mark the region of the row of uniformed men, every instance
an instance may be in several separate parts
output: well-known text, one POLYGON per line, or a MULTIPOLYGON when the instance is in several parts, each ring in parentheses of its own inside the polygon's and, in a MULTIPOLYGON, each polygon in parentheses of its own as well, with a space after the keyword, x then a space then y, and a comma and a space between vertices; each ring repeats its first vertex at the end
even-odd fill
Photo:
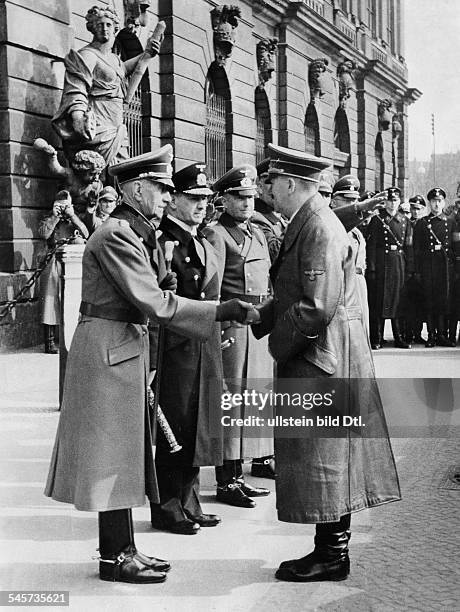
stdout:
MULTIPOLYGON (((84 253, 81 316, 69 354, 60 421, 45 494, 83 510, 99 512, 100 578, 130 582, 162 582, 169 563, 140 553, 135 547, 130 508, 143 505, 147 494, 151 505, 153 526, 190 534, 218 523, 220 517, 203 513, 199 500, 198 479, 200 465, 217 465, 218 500, 235 505, 253 507, 252 497, 268 493, 243 481, 242 458, 258 456, 260 472, 272 476, 273 432, 261 428, 259 438, 248 438, 241 429, 223 431, 220 408, 223 378, 230 393, 243 391, 252 379, 265 387, 273 372, 264 337, 270 332, 270 351, 278 364, 278 378, 306 380, 350 376, 350 359, 356 376, 370 381, 373 403, 365 409, 374 414, 375 440, 356 438, 350 454, 348 439, 277 439, 277 505, 279 520, 318 523, 314 556, 281 564, 276 576, 285 580, 340 580, 349 574, 348 546, 351 511, 400 499, 395 468, 385 430, 382 406, 373 376, 372 361, 362 325, 362 315, 355 287, 355 264, 348 255, 349 243, 343 228, 317 193, 319 172, 330 164, 324 160, 271 145, 268 194, 290 221, 283 241, 273 245, 270 275, 275 296, 268 299, 270 254, 264 233, 252 223, 256 172, 249 164, 232 169, 213 186, 222 196, 226 212, 202 233, 199 229, 210 193, 203 164, 193 164, 172 176, 170 147, 110 167, 123 193, 123 202, 90 238, 84 253), (145 382, 154 369, 159 383, 159 400, 182 450, 171 454, 166 437, 159 433, 154 467, 151 441, 156 437, 146 405, 145 382), (164 351, 154 352, 147 335, 147 317, 164 328, 164 351), (175 241, 171 273, 167 268, 160 246, 175 241), (362 472, 363 457, 373 457, 364 479, 362 472), (221 354, 221 340, 234 342, 221 354), (252 336, 246 324, 259 323, 252 336), (352 486, 341 477, 352 472, 352 486), (158 240, 153 224, 162 230, 158 240), (325 348, 315 342, 321 336, 325 348)), ((359 206, 339 207, 355 217, 359 206)), ((247 407, 240 407, 238 415, 244 416, 247 407)))

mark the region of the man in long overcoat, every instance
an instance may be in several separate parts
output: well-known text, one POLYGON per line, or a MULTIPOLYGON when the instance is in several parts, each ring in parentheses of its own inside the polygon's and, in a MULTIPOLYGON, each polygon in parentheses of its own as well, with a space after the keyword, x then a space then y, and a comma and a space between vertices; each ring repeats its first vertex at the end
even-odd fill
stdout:
POLYGON ((436 345, 443 346, 455 346, 455 341, 447 338, 447 320, 452 311, 454 274, 454 264, 455 260, 453 246, 454 229, 455 225, 454 220, 444 214, 446 192, 440 188, 434 188, 426 195, 429 202, 430 213, 415 224, 413 240, 416 271, 422 287, 423 305, 428 333, 428 337, 424 347, 431 348, 436 345))
MULTIPOLYGON (((237 297, 257 305, 268 295, 270 258, 265 236, 261 230, 253 225, 250 220, 254 210, 256 168, 250 165, 234 167, 214 184, 214 191, 220 194, 225 211, 216 223, 205 229, 205 235, 217 251, 224 268, 220 300, 225 301, 237 297)), ((244 427, 226 427, 224 431, 224 464, 216 468, 217 490, 217 499, 223 503, 250 508, 255 507, 255 502, 250 498, 269 494, 269 490, 262 487, 253 487, 243 480, 242 462, 246 458, 270 459, 273 453, 273 440, 270 430, 248 430, 244 427)), ((236 323, 222 325, 222 338, 224 342, 232 338, 234 343, 222 353, 224 376, 230 393, 242 393, 249 386, 263 384, 272 379, 273 363, 268 352, 266 340, 256 340, 247 326, 236 323)), ((252 408, 244 405, 239 409, 235 407, 231 416, 236 418, 248 416, 252 408)))
POLYGON ((366 232, 367 242, 367 261, 366 280, 368 284, 368 289, 371 345, 374 350, 381 348, 383 340, 383 330, 385 319, 391 319, 395 347, 407 349, 412 347, 402 337, 399 319, 400 313, 399 309, 401 294, 405 279, 405 253, 409 231, 409 223, 405 215, 398 212, 401 194, 399 188, 392 187, 387 190, 387 199, 384 206, 370 221, 366 232))
MULTIPOLYGON (((204 341, 165 329, 163 359, 160 375, 160 405, 182 450, 172 454, 168 443, 162 432, 158 432, 155 462, 161 503, 151 505, 152 526, 177 533, 194 534, 202 527, 216 526, 221 520, 217 515, 203 513, 199 499, 199 465, 222 465, 222 436, 219 410, 223 380, 220 324, 216 323, 212 334, 204 341)), ((177 274, 177 294, 198 301, 218 301, 223 268, 214 248, 198 229, 205 215, 208 197, 213 194, 208 185, 204 164, 195 163, 174 174, 172 178, 175 190, 166 215, 160 225, 159 243, 164 248, 167 241, 173 241, 172 271, 177 274)))
POLYGON ((277 364, 277 391, 288 394, 293 385, 298 390, 307 392, 319 387, 324 393, 337 387, 343 390, 336 398, 341 410, 346 409, 362 417, 366 427, 360 432, 341 425, 324 430, 320 427, 293 432, 293 427, 275 429, 276 483, 278 518, 282 521, 298 523, 316 523, 315 551, 300 559, 283 562, 275 577, 285 581, 344 580, 349 574, 348 542, 350 537, 350 515, 354 512, 400 499, 399 484, 374 371, 371 352, 362 323, 362 314, 357 293, 353 254, 347 234, 342 224, 317 191, 318 174, 329 162, 305 153, 271 145, 270 175, 275 207, 290 219, 279 256, 270 271, 274 295, 259 308, 261 321, 252 328, 257 338, 269 333, 269 348, 277 364))
POLYGON ((151 430, 146 391, 150 365, 147 318, 178 333, 205 340, 215 332, 215 320, 245 320, 248 304, 238 301, 217 306, 180 297, 168 289, 174 287, 156 242, 155 227, 151 220, 158 220, 170 199, 172 147, 167 145, 158 151, 142 155, 112 167, 110 172, 118 178, 123 194, 123 202, 114 213, 89 239, 83 258, 81 317, 69 351, 61 413, 45 494, 58 501, 74 504, 78 510, 99 512, 100 577, 104 580, 140 583, 163 582, 169 564, 138 552, 134 543, 131 508, 144 505, 146 494, 151 501, 158 501, 157 485, 153 461, 151 430))

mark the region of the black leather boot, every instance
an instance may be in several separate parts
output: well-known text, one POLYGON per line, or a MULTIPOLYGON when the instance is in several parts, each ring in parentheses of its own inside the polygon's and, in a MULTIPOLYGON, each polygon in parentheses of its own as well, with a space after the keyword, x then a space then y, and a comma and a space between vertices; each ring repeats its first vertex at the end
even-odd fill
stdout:
POLYGON ((315 548, 313 552, 303 558, 282 562, 274 577, 280 580, 294 582, 337 581, 345 580, 350 572, 350 563, 348 553, 348 545, 351 535, 350 526, 351 514, 341 516, 340 522, 316 524, 315 548))
POLYGON ((236 482, 239 486, 242 492, 249 497, 255 497, 266 496, 270 494, 270 490, 266 488, 262 487, 254 487, 245 482, 242 466, 243 464, 242 460, 237 461, 235 462, 236 468, 236 482))
POLYGON ((400 323, 398 319, 391 319, 391 323, 394 339, 394 345, 396 348, 409 349, 411 348, 411 345, 405 341, 402 335, 400 323))
POLYGON ((117 582, 123 582, 139 584, 164 582, 166 578, 166 572, 171 568, 168 562, 145 555, 135 548, 131 509, 99 512, 99 549, 100 553, 99 574, 101 580, 117 582))
POLYGON ((275 479, 275 460, 274 456, 267 456, 265 457, 255 458, 252 460, 251 471, 251 476, 262 478, 275 479))
POLYGON ((49 325, 43 324, 44 331, 45 353, 50 354, 56 354, 59 352, 57 347, 55 343, 55 325, 49 325))
POLYGON ((257 505, 249 496, 244 493, 237 481, 237 473, 241 464, 239 460, 225 460, 223 465, 215 468, 217 484, 216 497, 217 501, 223 503, 234 506, 248 508, 253 508, 257 505))

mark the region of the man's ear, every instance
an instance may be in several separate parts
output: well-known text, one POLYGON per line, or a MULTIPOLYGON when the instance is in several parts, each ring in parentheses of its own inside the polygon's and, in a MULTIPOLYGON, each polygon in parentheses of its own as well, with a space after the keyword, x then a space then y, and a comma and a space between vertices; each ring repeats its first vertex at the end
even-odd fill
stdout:
POLYGON ((288 192, 289 194, 293 194, 296 190, 296 182, 294 178, 290 177, 288 177, 288 192))
POLYGON ((133 186, 133 191, 132 191, 134 199, 139 202, 142 198, 142 182, 140 181, 134 181, 133 186))
POLYGON ((176 201, 176 197, 172 192, 171 195, 171 199, 169 203, 168 204, 168 208, 172 210, 177 210, 178 207, 176 201))

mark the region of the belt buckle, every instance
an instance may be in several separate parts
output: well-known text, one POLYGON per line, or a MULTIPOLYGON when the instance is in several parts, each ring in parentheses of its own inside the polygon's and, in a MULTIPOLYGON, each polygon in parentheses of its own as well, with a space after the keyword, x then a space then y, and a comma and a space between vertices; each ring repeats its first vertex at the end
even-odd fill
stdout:
POLYGON ((440 244, 436 244, 435 246, 434 244, 434 249, 437 251, 441 250, 441 246, 440 244))

